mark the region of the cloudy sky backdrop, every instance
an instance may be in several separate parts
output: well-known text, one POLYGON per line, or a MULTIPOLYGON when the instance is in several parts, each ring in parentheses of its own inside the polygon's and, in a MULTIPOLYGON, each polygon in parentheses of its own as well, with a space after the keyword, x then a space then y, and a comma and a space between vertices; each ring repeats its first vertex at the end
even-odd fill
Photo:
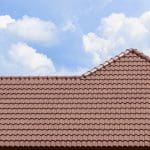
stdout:
POLYGON ((85 72, 91 68, 100 64, 112 57, 128 48, 137 48, 150 56, 150 0, 0 0, 0 75, 78 75, 85 72))

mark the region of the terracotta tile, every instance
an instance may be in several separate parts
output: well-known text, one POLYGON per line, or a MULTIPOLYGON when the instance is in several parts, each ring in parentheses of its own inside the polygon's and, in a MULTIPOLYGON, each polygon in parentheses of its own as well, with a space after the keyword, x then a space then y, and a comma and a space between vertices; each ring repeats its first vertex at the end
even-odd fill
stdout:
POLYGON ((64 77, 0 77, 0 146, 150 146, 149 140, 150 138, 150 115, 150 63, 150 58, 146 56, 138 51, 133 49, 130 49, 119 55, 107 62, 80 76, 64 77))

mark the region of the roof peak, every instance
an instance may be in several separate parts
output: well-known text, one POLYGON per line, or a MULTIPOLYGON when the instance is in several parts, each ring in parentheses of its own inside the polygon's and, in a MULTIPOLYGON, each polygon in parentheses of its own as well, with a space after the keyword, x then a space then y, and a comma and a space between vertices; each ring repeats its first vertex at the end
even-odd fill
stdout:
POLYGON ((111 63, 124 56, 130 53, 134 53, 138 56, 145 59, 146 61, 150 61, 150 57, 146 55, 142 52, 137 49, 131 48, 130 49, 126 49, 123 53, 122 51, 119 55, 115 55, 117 56, 111 58, 98 66, 93 68, 85 73, 83 74, 82 75, 82 76, 86 76, 94 72, 99 69, 104 68, 102 67, 106 66, 111 63))
POLYGON ((150 62, 150 57, 139 51, 138 49, 130 48, 131 49, 126 49, 125 51, 120 53, 120 54, 115 56, 96 67, 95 67, 81 75, 74 75, 66 76, 68 75, 64 76, 59 75, 51 76, 0 76, 0 80, 5 79, 30 79, 28 80, 33 79, 78 79, 86 76, 98 70, 99 69, 100 69, 115 61, 121 57, 122 57, 128 54, 129 53, 134 53, 138 56, 145 59, 146 60, 150 62))

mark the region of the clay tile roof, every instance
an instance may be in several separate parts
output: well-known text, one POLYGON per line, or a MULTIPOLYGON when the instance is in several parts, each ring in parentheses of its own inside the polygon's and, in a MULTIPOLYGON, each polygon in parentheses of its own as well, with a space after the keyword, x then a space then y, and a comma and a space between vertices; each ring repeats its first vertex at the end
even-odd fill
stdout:
POLYGON ((0 146, 49 146, 74 146, 72 147, 81 146, 144 146, 150 146, 150 58, 137 50, 133 49, 129 49, 124 52, 111 59, 105 63, 80 76, 64 77, 0 77, 0 146))

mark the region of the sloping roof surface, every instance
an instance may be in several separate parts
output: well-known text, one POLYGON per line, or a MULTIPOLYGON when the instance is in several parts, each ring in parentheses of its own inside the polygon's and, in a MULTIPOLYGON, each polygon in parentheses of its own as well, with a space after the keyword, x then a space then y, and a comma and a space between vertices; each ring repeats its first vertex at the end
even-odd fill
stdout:
POLYGON ((0 146, 150 146, 150 59, 136 50, 130 49, 112 59, 101 66, 81 76, 71 77, 0 77, 0 146))

